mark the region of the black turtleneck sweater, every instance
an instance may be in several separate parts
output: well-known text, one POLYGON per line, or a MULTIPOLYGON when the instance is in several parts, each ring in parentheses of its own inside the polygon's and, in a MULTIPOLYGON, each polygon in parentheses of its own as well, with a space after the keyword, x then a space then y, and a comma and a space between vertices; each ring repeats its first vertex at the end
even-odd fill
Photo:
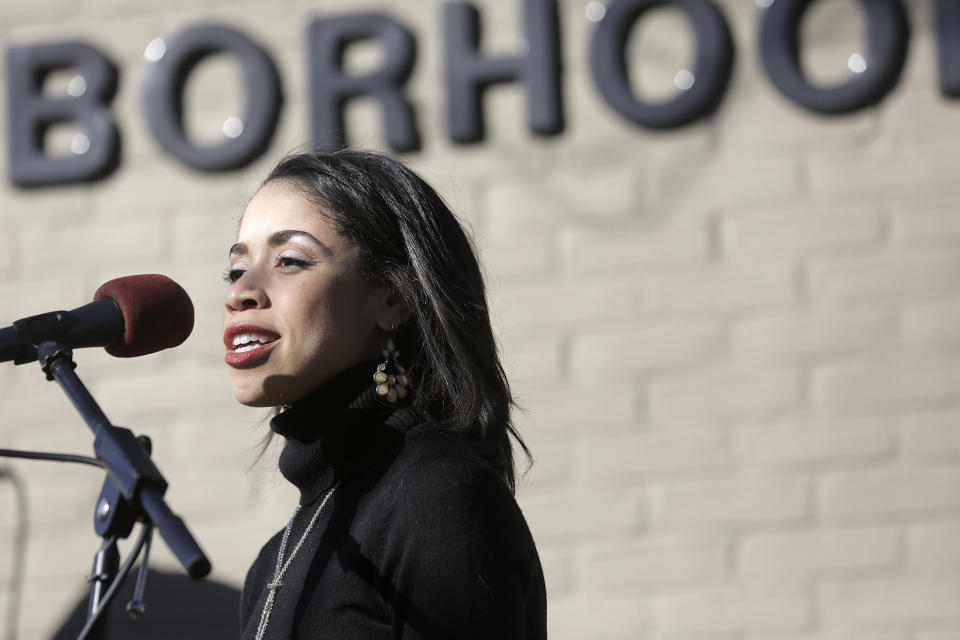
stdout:
MULTIPOLYGON (((546 601, 542 570, 534 543, 519 508, 504 482, 465 439, 443 432, 411 410, 383 405, 373 393, 372 365, 348 370, 271 421, 271 429, 287 439, 279 461, 282 474, 300 490, 302 507, 293 520, 284 561, 297 543, 325 494, 336 483, 340 483, 283 578, 265 635, 269 639, 429 639, 538 640, 546 638, 546 601)), ((242 594, 241 619, 244 640, 254 639, 274 571, 283 530, 269 539, 247 574, 242 594)))

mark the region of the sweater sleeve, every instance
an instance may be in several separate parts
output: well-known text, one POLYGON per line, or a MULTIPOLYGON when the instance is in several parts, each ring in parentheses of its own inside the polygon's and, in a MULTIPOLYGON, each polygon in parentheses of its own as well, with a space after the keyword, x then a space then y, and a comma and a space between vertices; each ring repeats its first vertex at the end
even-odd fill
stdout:
POLYGON ((542 571, 533 540, 517 504, 503 483, 481 464, 453 456, 425 458, 407 468, 396 483, 386 539, 392 572, 390 601, 394 639, 413 640, 484 639, 513 640, 546 638, 546 605, 542 571))

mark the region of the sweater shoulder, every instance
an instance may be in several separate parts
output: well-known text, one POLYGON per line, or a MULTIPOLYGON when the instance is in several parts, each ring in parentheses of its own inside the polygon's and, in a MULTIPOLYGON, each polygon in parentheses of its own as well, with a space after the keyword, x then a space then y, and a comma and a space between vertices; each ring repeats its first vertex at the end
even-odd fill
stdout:
POLYGON ((545 633, 545 592, 542 569, 532 536, 510 489, 492 467, 466 441, 442 432, 410 433, 386 475, 381 498, 373 517, 380 542, 373 553, 391 585, 389 599, 395 618, 415 631, 413 637, 504 638, 542 638, 545 633))
POLYGON ((390 473, 394 481, 393 485, 398 492, 409 491, 418 493, 447 495, 465 490, 483 489, 512 498, 512 494, 499 474, 485 458, 464 438, 432 428, 428 425, 422 425, 408 433, 398 454, 391 465, 390 473))
POLYGON ((406 529, 408 535, 445 532, 454 537, 496 534, 524 542, 524 546, 532 546, 532 540, 525 520, 512 492, 500 475, 469 442, 456 435, 426 428, 409 432, 403 444, 379 483, 376 513, 386 529, 406 529))

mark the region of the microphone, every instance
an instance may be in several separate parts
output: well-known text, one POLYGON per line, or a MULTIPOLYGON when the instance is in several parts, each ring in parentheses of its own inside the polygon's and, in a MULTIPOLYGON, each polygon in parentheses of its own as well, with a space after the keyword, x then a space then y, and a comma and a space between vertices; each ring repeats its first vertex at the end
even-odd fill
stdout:
POLYGON ((146 274, 116 278, 105 283, 94 293, 94 301, 70 311, 54 311, 15 321, 12 326, 0 329, 0 362, 13 361, 16 365, 37 361, 37 347, 44 342, 56 342, 67 348, 105 347, 108 353, 117 357, 135 357, 178 346, 189 336, 193 328, 194 312, 192 301, 182 287, 168 277, 158 274, 146 274))

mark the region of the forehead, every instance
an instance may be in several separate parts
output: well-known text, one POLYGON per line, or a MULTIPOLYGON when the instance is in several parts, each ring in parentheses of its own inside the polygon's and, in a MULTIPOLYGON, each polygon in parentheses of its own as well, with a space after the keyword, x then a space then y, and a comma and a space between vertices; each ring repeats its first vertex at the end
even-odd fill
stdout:
POLYGON ((325 242, 343 238, 335 230, 325 215, 293 185, 279 181, 273 181, 262 186, 249 202, 244 210, 238 233, 238 240, 247 242, 266 237, 280 230, 299 230, 306 231, 325 242))

